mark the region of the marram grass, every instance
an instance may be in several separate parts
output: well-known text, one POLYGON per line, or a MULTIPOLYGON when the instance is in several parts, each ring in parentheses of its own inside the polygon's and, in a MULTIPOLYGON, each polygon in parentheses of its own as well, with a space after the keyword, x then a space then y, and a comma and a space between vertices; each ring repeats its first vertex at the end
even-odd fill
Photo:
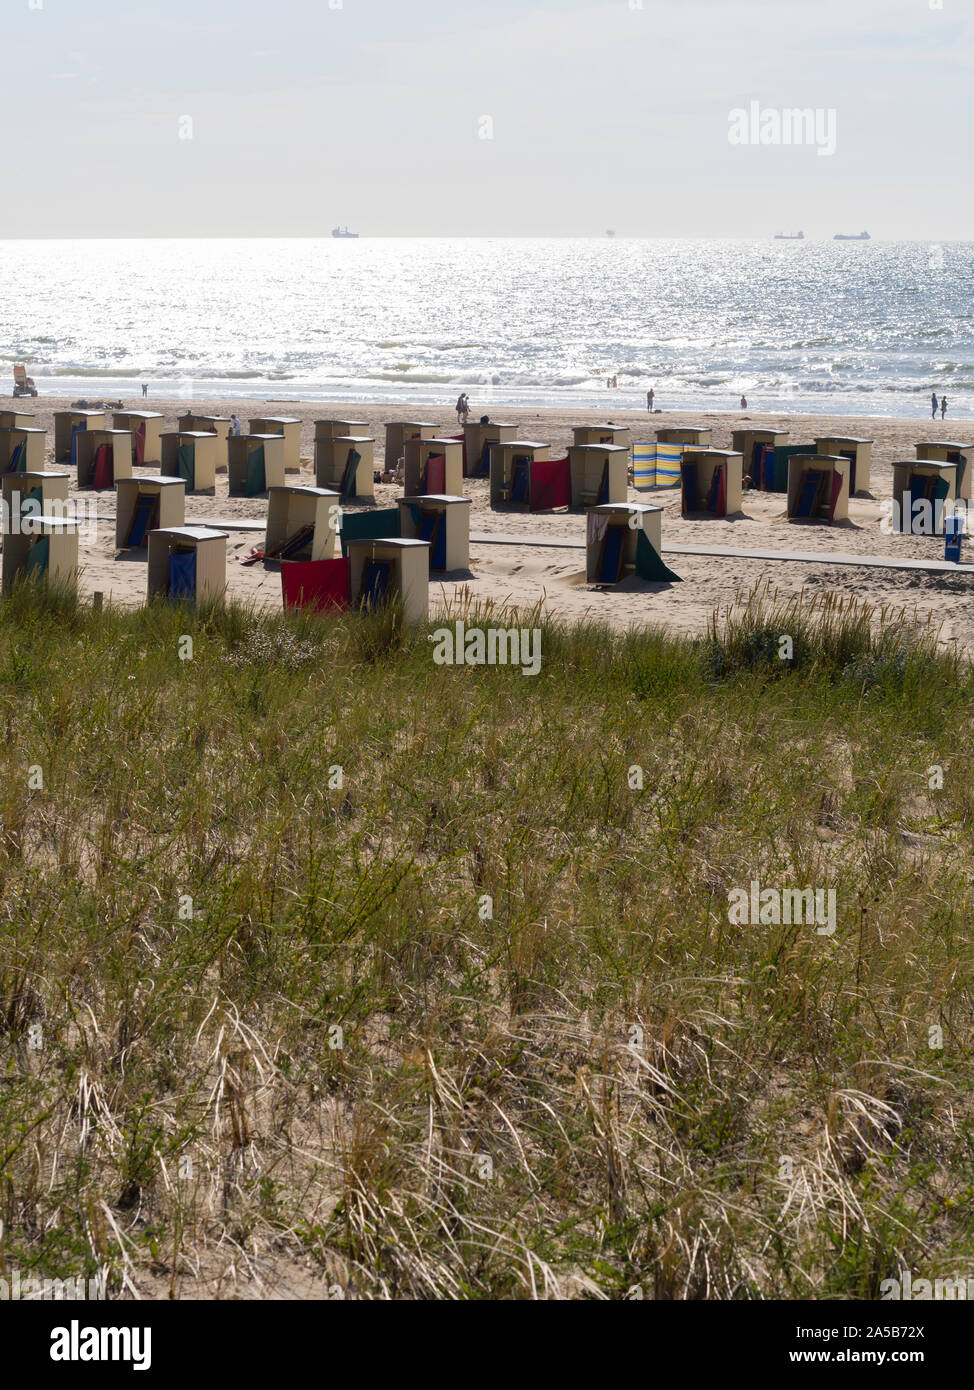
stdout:
MULTIPOLYGON (((5 732, 0 800, 0 1274, 101 1278, 110 1297, 609 1298, 870 1298, 902 1268, 969 1273, 974 1226, 971 749, 974 684, 969 667, 908 616, 828 599, 788 606, 763 589, 718 617, 705 640, 520 619, 542 629, 542 670, 435 666, 428 629, 409 633, 396 618, 272 617, 232 608, 92 612, 66 596, 23 587, 0 607, 0 699, 5 732), (751 884, 834 888, 837 927, 729 922, 728 893, 751 884)), ((459 601, 447 621, 512 625, 519 615, 459 601)))

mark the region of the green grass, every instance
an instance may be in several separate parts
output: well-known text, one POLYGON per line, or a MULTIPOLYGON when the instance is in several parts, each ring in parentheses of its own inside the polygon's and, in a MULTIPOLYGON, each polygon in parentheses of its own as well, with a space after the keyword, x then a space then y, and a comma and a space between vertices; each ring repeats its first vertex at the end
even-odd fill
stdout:
MULTIPOLYGON (((542 672, 435 666, 428 631, 404 632, 394 614, 370 619, 260 616, 240 609, 91 611, 67 596, 24 587, 0 606, 0 711, 6 731, 0 787, 0 1274, 103 1277, 112 1296, 260 1296, 280 1291, 371 1298, 597 1297, 714 1298, 870 1298, 904 1266, 928 1275, 970 1270, 974 1217, 974 1108, 972 1104, 972 671, 906 616, 829 599, 783 606, 765 589, 719 618, 705 639, 542 623, 542 672), (750 884, 835 888, 838 927, 730 925, 727 893, 750 884)), ((511 625, 511 615, 459 605, 452 617, 511 625)))

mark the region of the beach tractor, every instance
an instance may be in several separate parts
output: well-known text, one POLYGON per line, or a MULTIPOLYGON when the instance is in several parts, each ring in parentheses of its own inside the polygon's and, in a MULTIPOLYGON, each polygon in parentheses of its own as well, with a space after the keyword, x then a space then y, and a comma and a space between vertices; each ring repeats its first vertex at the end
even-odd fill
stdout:
POLYGON ((25 366, 21 364, 14 366, 14 384, 13 397, 18 398, 27 396, 36 397, 38 393, 33 379, 27 376, 25 366))

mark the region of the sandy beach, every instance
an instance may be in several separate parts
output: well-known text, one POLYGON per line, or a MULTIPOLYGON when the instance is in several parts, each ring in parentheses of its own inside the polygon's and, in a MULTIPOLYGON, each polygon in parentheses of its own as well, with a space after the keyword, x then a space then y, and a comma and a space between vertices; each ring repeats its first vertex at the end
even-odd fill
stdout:
MULTIPOLYGON (((620 629, 654 622, 682 632, 700 633, 714 611, 768 578, 781 595, 830 591, 909 609, 940 626, 942 640, 974 648, 974 577, 856 566, 669 553, 666 561, 684 582, 668 585, 632 581, 608 592, 584 583, 584 555, 580 549, 471 543, 471 573, 436 577, 430 586, 431 614, 439 611, 465 588, 475 601, 488 599, 528 610, 542 599, 547 613, 573 619, 592 616, 620 629)), ((743 515, 729 520, 681 518, 679 491, 630 492, 630 498, 663 506, 662 547, 701 546, 943 560, 943 538, 883 534, 880 527, 883 504, 892 494, 892 463, 913 458, 918 441, 974 437, 972 421, 761 414, 757 412, 697 413, 613 411, 609 392, 605 413, 491 408, 491 418, 520 425, 519 436, 567 448, 573 425, 613 420, 631 427, 633 441, 651 440, 662 426, 694 424, 712 427, 714 448, 730 447, 732 430, 746 425, 789 431, 789 443, 803 443, 825 433, 872 438, 871 495, 851 498, 849 523, 836 526, 788 523, 783 495, 745 491, 743 515)), ((236 410, 246 432, 250 416, 277 414, 302 418, 301 472, 287 480, 313 484, 314 420, 333 417, 362 419, 375 439, 376 464, 383 460, 386 419, 421 418, 442 424, 445 435, 458 433, 454 409, 422 406, 391 411, 389 406, 213 400, 150 400, 126 400, 126 408, 161 411, 165 429, 177 429, 177 417, 188 411, 225 416, 236 410)), ((133 607, 146 599, 145 552, 115 557, 113 493, 87 494, 97 498, 99 523, 92 543, 81 542, 81 593, 103 593, 105 601, 133 607)), ((582 512, 531 513, 490 509, 487 480, 465 479, 465 494, 471 498, 471 532, 584 541, 585 521, 582 512)), ((227 594, 234 599, 276 606, 282 602, 279 568, 240 563, 263 538, 258 531, 229 532, 227 594)), ((189 494, 185 519, 205 524, 228 518, 264 520, 267 498, 229 498, 226 470, 217 473, 216 495, 189 494)), ((71 407, 70 399, 13 400, 0 397, 0 408, 35 414, 35 424, 48 430, 48 467, 53 465, 53 412, 71 407)), ((390 507, 402 493, 398 486, 376 484, 376 505, 390 507)), ((138 470, 151 477, 159 469, 138 470)))

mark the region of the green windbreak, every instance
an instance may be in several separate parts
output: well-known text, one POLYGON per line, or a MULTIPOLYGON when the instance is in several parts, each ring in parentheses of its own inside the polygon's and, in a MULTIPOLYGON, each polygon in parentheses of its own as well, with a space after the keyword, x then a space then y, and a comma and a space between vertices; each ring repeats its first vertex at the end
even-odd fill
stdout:
POLYGON ((400 538, 401 534, 401 522, 399 508, 395 508, 353 513, 343 511, 341 519, 341 529, 340 536, 343 556, 347 555, 347 540, 400 538))
POLYGON ((644 531, 640 530, 637 537, 636 572, 641 579, 660 582, 682 582, 681 578, 668 568, 644 531))
POLYGON ((26 572, 37 574, 45 573, 48 569, 50 549, 50 537, 46 535, 40 537, 28 548, 26 560, 26 572))
POLYGON ((263 493, 266 489, 266 478, 264 445, 260 445, 248 452, 245 488, 244 495, 249 497, 263 493))
POLYGON ((195 484, 195 446, 191 443, 179 445, 177 452, 177 462, 178 474, 186 483, 188 488, 193 488, 195 484))

